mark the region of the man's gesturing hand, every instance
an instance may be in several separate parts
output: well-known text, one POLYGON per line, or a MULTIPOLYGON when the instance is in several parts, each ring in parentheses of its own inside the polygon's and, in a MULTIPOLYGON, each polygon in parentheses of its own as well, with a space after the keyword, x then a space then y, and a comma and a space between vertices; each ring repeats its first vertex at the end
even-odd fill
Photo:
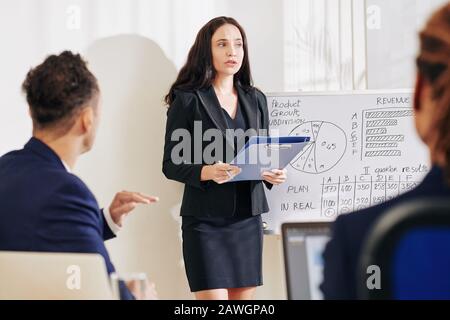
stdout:
POLYGON ((119 227, 122 227, 122 223, 124 218, 135 209, 138 204, 150 204, 159 201, 159 197, 148 196, 138 192, 133 192, 123 191, 116 194, 109 208, 110 213, 113 220, 119 227))

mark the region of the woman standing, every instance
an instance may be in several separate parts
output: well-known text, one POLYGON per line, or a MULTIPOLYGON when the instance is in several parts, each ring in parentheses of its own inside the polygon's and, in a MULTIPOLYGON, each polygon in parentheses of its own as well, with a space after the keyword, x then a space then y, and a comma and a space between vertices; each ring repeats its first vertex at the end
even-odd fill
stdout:
POLYGON ((208 22, 199 32, 186 62, 166 97, 168 106, 163 167, 163 171, 167 178, 184 183, 185 189, 181 207, 183 240, 183 253, 186 271, 191 291, 195 293, 197 299, 252 299, 257 285, 262 285, 262 254, 263 232, 261 214, 269 211, 264 191, 263 181, 269 189, 273 186, 286 181, 286 170, 275 170, 263 173, 260 181, 228 182, 240 169, 227 163, 230 159, 219 152, 213 153, 214 161, 205 161, 204 155, 210 142, 202 138, 207 130, 213 129, 219 132, 225 149, 220 151, 233 150, 232 155, 237 153, 238 138, 228 139, 225 131, 255 129, 261 136, 261 130, 268 130, 268 114, 266 98, 262 92, 252 86, 246 34, 234 18, 218 17, 208 22), (188 153, 183 150, 182 161, 176 161, 173 154, 179 141, 173 134, 179 128, 190 134, 192 144, 188 153))

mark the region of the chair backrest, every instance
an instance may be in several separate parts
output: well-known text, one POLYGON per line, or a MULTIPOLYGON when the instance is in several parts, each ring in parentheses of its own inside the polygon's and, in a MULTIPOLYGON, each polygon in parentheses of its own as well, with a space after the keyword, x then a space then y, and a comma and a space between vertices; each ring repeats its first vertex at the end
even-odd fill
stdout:
POLYGON ((26 252, 14 252, 0 251, 0 300, 14 300, 18 299, 33 300, 45 300, 50 299, 58 300, 75 299, 79 300, 96 299, 112 299, 112 293, 103 256, 96 254, 58 253, 26 252))
POLYGON ((429 198, 406 203, 393 208, 384 214, 373 228, 364 245, 360 259, 358 281, 357 279, 359 298, 366 299, 397 299, 401 300, 418 299, 450 299, 450 201, 442 199, 429 198), (381 289, 374 286, 368 287, 368 280, 375 284, 378 270, 381 289))

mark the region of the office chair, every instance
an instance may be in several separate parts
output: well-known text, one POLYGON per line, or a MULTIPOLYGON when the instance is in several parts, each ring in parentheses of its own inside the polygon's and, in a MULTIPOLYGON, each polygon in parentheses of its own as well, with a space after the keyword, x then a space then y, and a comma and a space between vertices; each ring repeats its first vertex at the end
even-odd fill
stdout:
POLYGON ((100 254, 67 253, 23 252, 16 252, 0 251, 0 300, 89 300, 93 299, 97 300, 112 299, 113 297, 104 259, 100 254))
POLYGON ((379 219, 365 242, 359 264, 358 285, 358 299, 393 299, 397 300, 434 299, 450 299, 450 200, 431 198, 405 203, 393 208, 379 219), (381 288, 374 288, 370 289, 367 283, 376 284, 376 274, 379 269, 381 288), (368 266, 379 266, 378 270, 368 266))

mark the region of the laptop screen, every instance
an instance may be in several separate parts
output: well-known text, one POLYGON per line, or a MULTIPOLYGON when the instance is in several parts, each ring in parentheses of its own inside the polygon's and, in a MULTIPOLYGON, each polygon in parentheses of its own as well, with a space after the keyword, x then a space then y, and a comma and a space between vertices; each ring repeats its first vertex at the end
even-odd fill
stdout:
POLYGON ((323 298, 322 294, 319 287, 323 279, 323 251, 330 237, 330 223, 326 222, 315 223, 283 223, 282 229, 286 282, 289 300, 319 300, 323 298))

